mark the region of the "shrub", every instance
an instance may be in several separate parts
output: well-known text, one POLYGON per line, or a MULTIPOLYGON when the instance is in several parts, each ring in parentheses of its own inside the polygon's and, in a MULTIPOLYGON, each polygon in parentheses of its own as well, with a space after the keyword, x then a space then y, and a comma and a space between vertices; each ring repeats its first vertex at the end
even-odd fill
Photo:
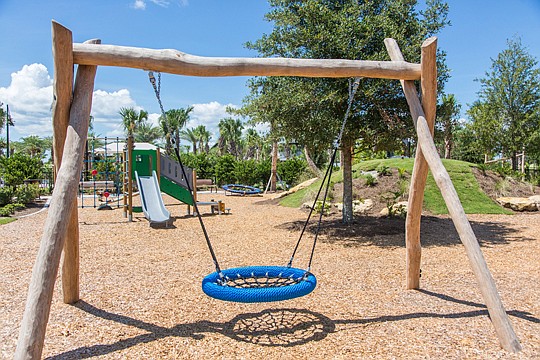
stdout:
POLYGON ((39 197, 40 194, 40 190, 39 185, 35 184, 25 184, 27 185, 22 185, 17 188, 15 195, 17 199, 17 202, 21 204, 26 204, 31 202, 35 199, 39 197))
POLYGON ((234 173, 236 160, 231 154, 227 154, 218 158, 216 163, 215 170, 215 175, 217 184, 221 186, 228 183, 232 183, 235 181, 235 177, 234 173))
POLYGON ((398 172, 399 178, 403 180, 406 179, 407 172, 405 168, 397 168, 398 172))
POLYGON ((0 216, 7 217, 11 215, 17 210, 24 209, 26 205, 18 203, 13 203, 15 204, 8 204, 0 209, 0 216))
POLYGON ((370 174, 367 174, 365 177, 366 181, 366 185, 371 187, 376 185, 377 183, 377 178, 370 174))
POLYGON ((381 164, 376 169, 377 172, 383 176, 390 176, 392 175, 392 171, 391 170, 388 166, 381 164))
POLYGON ((15 153, 8 158, 6 157, 0 157, 0 174, 4 179, 5 183, 10 186, 14 187, 18 185, 23 184, 24 180, 31 179, 38 179, 42 177, 42 173, 43 165, 40 159, 36 157, 31 157, 21 153, 15 153))
POLYGON ((7 187, 0 187, 0 206, 4 206, 11 203, 14 194, 12 189, 13 188, 5 186, 7 187))
POLYGON ((239 161, 234 164, 234 174, 235 182, 248 185, 253 185, 260 182, 257 171, 257 165, 255 160, 245 160, 243 161, 239 161))
POLYGON ((290 159, 289 159, 279 163, 278 166, 278 172, 284 182, 290 185, 296 185, 299 179, 302 174, 307 168, 307 162, 299 157, 295 157, 290 159))

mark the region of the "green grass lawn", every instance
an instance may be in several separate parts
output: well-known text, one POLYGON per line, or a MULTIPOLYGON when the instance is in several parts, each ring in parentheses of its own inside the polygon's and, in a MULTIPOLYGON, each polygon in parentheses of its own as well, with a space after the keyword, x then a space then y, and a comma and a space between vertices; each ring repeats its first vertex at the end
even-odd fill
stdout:
MULTIPOLYGON (((480 188, 471 170, 474 165, 470 163, 454 160, 443 160, 443 163, 447 170, 451 178, 466 213, 475 214, 513 214, 510 211, 503 208, 488 197, 480 188)), ((434 214, 447 214, 448 212, 441 194, 430 172, 428 176, 424 198, 424 208, 434 214)), ((373 170, 382 165, 392 168, 403 168, 410 174, 412 173, 413 163, 413 159, 378 159, 376 160, 364 161, 354 165, 353 168, 356 178, 361 171, 366 171, 373 170)), ((299 207, 303 202, 309 192, 315 193, 320 185, 320 180, 307 188, 285 197, 280 203, 282 206, 299 207)), ((331 176, 334 183, 342 181, 341 171, 331 176)))
POLYGON ((15 218, 7 217, 0 217, 0 225, 6 224, 14 221, 18 219, 15 218))

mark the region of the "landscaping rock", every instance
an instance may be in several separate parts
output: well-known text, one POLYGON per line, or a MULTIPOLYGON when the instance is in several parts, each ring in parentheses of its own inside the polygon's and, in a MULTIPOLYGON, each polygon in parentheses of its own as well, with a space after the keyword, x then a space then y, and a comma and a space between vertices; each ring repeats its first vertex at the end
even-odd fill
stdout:
POLYGON ((358 214, 365 214, 371 210, 373 210, 372 209, 374 205, 373 200, 369 199, 366 199, 362 200, 354 200, 353 203, 353 213, 358 214))
MULTIPOLYGON (((273 196, 273 199, 276 199, 284 197, 288 195, 296 192, 309 186, 315 182, 319 178, 312 178, 300 184, 299 184, 292 188, 287 191, 275 194, 275 196, 273 196)), ((312 206, 310 204, 310 206, 308 208, 312 206)))
POLYGON ((376 170, 371 170, 373 171, 361 171, 361 175, 370 175, 377 179, 379 174, 376 170))
POLYGON ((540 210, 540 195, 532 195, 534 196, 530 196, 528 199, 536 203, 537 209, 539 212, 540 210))
MULTIPOLYGON (((404 216, 407 214, 408 206, 407 208, 408 203, 407 201, 403 201, 392 205, 391 208, 392 214, 395 216, 404 216)), ((380 215, 385 216, 389 216, 389 210, 388 208, 384 208, 380 211, 380 215)))
POLYGON ((501 197, 496 199, 498 203, 502 205, 503 207, 512 209, 512 210, 521 212, 526 211, 538 211, 539 208, 537 203, 535 200, 537 197, 533 196, 529 198, 517 197, 501 197))

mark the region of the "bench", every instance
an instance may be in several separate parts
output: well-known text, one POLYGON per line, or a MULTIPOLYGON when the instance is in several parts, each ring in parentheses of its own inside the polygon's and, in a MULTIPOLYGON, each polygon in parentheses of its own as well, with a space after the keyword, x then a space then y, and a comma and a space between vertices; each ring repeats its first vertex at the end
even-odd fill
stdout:
POLYGON ((197 178, 196 183, 197 190, 210 190, 211 194, 215 189, 216 194, 218 189, 217 185, 215 185, 212 179, 198 179, 197 178))

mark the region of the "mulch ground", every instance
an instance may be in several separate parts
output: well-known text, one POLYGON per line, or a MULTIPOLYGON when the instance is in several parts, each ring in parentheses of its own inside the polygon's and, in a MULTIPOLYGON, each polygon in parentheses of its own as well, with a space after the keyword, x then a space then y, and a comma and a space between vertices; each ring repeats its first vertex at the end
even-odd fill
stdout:
MULTIPOLYGON (((185 214, 185 208, 166 197, 166 203, 176 219, 170 228, 151 228, 141 214, 136 214, 134 222, 128 223, 120 210, 98 211, 92 208, 79 209, 81 248, 81 301, 72 306, 62 303, 60 278, 56 284, 43 355, 51 359, 75 359, 97 357, 111 359, 173 359, 177 358, 270 359, 432 358, 515 359, 540 358, 540 214, 492 215, 469 215, 523 350, 519 355, 508 354, 500 348, 467 258, 450 219, 443 217, 425 216, 422 223, 423 253, 421 291, 404 291, 405 267, 404 220, 360 216, 352 226, 343 226, 336 217, 325 218, 312 269, 318 280, 318 287, 308 296, 278 303, 258 304, 225 303, 205 296, 200 289, 202 277, 214 270, 197 219, 185 214)), ((307 213, 301 210, 281 207, 261 197, 246 197, 203 194, 199 200, 222 199, 231 210, 231 215, 214 216, 205 215, 204 220, 222 267, 269 264, 286 265, 307 213)), ((0 227, 0 357, 8 359, 13 357, 31 273, 48 210, 0 227)), ((294 265, 305 268, 309 253, 312 227, 294 265)))

